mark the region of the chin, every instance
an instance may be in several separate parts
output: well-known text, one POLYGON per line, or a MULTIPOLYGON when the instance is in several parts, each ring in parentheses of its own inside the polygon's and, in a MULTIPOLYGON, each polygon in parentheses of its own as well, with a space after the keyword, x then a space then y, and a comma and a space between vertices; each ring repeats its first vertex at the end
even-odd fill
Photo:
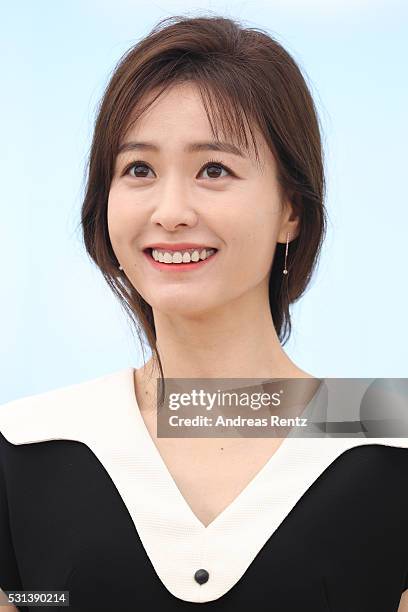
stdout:
POLYGON ((156 295, 154 299, 150 300, 149 303, 154 310, 164 313, 169 316, 180 316, 188 318, 200 317, 211 313, 211 311, 216 309, 218 305, 210 303, 208 300, 204 300, 199 296, 191 297, 190 299, 186 300, 185 296, 168 296, 160 298, 156 295))

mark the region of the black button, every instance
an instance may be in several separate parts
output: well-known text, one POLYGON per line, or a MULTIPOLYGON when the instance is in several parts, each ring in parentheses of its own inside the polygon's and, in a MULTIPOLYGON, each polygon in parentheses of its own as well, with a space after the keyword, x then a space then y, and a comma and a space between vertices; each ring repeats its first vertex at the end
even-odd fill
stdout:
POLYGON ((203 569, 200 569, 196 571, 194 575, 195 580, 200 584, 202 584, 208 581, 209 577, 209 574, 207 570, 203 569))

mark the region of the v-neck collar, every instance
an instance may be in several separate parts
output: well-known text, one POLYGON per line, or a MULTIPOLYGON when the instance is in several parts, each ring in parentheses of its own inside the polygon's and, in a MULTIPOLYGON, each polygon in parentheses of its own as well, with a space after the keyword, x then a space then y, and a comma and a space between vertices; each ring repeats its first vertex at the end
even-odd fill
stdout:
MULTIPOLYGON (((86 444, 106 470, 116 487, 129 513, 146 552, 160 580, 175 597, 192 602, 214 601, 225 594, 238 582, 261 549, 312 484, 333 461, 348 449, 365 444, 383 444, 393 446, 408 446, 407 439, 354 437, 350 438, 328 438, 296 437, 290 433, 267 462, 237 497, 207 526, 200 521, 183 497, 151 437, 138 407, 134 386, 134 368, 127 368, 92 380, 11 401, 0 407, 0 430, 8 441, 17 445, 58 439, 75 440, 86 444), (205 569, 209 575, 208 581, 200 585, 193 577, 198 569, 205 569)), ((324 401, 321 385, 302 415, 321 417, 324 401)))
MULTIPOLYGON (((263 481, 268 478, 268 472, 273 468, 273 464, 278 460, 286 445, 287 439, 282 443, 251 480, 226 508, 222 511, 206 526, 200 521, 185 499, 154 442, 148 429, 138 406, 136 396, 130 391, 130 411, 134 410, 140 433, 139 443, 144 449, 144 454, 151 457, 152 461, 156 466, 162 477, 163 486, 174 491, 173 505, 186 507, 187 514, 191 516, 191 522, 197 525, 199 530, 211 531, 218 528, 218 523, 224 523, 224 516, 231 512, 235 511, 236 507, 245 502, 245 498, 251 496, 252 488, 263 487, 263 481)), ((306 407, 299 416, 306 417, 312 422, 322 422, 325 410, 324 393, 324 385, 321 383, 306 407)), ((294 430, 286 437, 290 439, 294 437, 294 430)), ((310 424, 308 432, 317 430, 310 424)), ((132 378, 135 372, 131 368, 132 378)))

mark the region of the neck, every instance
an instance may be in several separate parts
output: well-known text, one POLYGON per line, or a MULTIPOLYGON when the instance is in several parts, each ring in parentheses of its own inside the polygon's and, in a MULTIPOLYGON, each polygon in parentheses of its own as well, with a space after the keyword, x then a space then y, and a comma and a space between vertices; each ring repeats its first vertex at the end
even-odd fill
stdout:
MULTIPOLYGON (((314 378, 294 364, 283 349, 274 327, 268 300, 262 299, 254 292, 241 297, 234 303, 230 302, 214 311, 185 315, 178 314, 174 316, 154 309, 154 317, 158 349, 165 378, 277 378, 281 377, 306 378, 314 378)), ((146 366, 154 379, 159 376, 158 366, 150 361, 146 366)))

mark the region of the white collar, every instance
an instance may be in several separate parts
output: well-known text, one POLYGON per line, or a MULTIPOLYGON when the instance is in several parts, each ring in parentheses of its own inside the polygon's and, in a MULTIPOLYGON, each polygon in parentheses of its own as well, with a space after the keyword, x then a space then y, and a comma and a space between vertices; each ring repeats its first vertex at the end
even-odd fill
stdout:
POLYGON ((305 492, 331 463, 349 448, 366 444, 384 444, 392 446, 408 446, 408 439, 355 437, 351 438, 305 438, 288 436, 267 463, 231 504, 207 527, 200 522, 180 492, 150 436, 137 405, 134 389, 134 368, 126 368, 98 378, 11 401, 0 406, 0 430, 6 439, 14 445, 61 439, 80 441, 88 446, 109 474, 130 514, 143 545, 157 574, 167 589, 176 597, 189 602, 205 602, 215 600, 226 593, 237 583, 256 556, 305 492), (209 571, 209 580, 201 585, 193 578, 198 568, 209 571))

